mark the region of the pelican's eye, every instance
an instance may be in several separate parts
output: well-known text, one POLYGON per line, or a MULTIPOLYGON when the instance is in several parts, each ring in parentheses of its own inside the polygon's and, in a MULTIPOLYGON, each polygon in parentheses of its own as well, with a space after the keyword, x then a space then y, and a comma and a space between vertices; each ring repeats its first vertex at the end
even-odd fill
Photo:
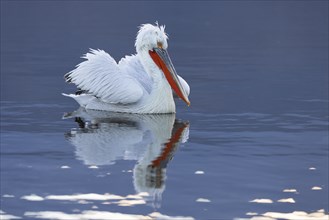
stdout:
POLYGON ((157 47, 162 49, 163 47, 163 46, 162 42, 157 42, 157 47))

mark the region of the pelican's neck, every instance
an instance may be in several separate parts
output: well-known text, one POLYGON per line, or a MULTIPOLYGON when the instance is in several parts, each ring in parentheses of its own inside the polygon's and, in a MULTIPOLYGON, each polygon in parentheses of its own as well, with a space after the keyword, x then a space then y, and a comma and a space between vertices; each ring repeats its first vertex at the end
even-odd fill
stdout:
POLYGON ((163 80, 164 76, 162 72, 154 62, 151 57, 148 51, 149 50, 140 50, 142 51, 138 51, 137 55, 138 55, 141 62, 145 70, 149 76, 151 76, 154 82, 157 83, 161 80, 163 80))
POLYGON ((161 109, 162 109, 162 111, 158 113, 167 113, 171 112, 171 113, 175 112, 175 104, 173 99, 172 90, 162 71, 159 68, 154 62, 146 49, 141 51, 138 51, 137 55, 138 55, 141 62, 147 74, 151 77, 153 81, 152 89, 149 99, 150 97, 151 104, 154 108, 161 109))

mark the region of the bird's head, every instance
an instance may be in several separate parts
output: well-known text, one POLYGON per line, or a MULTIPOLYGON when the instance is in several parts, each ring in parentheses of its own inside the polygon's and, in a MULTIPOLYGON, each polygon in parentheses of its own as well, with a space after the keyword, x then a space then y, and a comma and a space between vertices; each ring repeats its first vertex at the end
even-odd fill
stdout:
POLYGON ((149 24, 145 24, 141 25, 136 38, 135 45, 137 53, 143 51, 147 51, 152 50, 155 48, 160 47, 166 50, 168 46, 167 41, 168 37, 166 33, 165 32, 165 26, 159 26, 157 22, 156 25, 149 24))
POLYGON ((162 71, 168 82, 176 94, 189 106, 190 104, 187 93, 183 88, 177 76, 177 74, 167 51, 168 45, 167 41, 168 37, 165 31, 165 26, 159 26, 157 22, 156 25, 149 24, 145 24, 141 25, 136 38, 135 45, 137 53, 148 53, 150 57, 151 57, 153 61, 162 71))

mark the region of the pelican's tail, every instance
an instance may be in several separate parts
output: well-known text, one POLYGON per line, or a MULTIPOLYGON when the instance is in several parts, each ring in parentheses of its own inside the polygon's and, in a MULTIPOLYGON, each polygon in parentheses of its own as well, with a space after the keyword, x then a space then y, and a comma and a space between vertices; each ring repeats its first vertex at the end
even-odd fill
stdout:
POLYGON ((95 99, 95 96, 94 96, 90 94, 85 94, 85 93, 77 95, 75 94, 68 94, 62 93, 63 96, 70 97, 72 98, 79 103, 80 106, 85 107, 94 99, 95 99))

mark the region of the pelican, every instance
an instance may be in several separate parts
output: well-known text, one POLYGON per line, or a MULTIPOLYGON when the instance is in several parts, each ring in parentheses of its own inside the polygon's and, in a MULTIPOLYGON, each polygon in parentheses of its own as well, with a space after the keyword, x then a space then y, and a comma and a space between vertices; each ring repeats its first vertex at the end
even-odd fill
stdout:
POLYGON ((148 114, 175 113, 176 109, 175 105, 173 92, 189 106, 190 102, 188 98, 190 92, 190 88, 186 81, 177 74, 167 51, 168 46, 167 42, 168 38, 165 32, 165 26, 159 26, 156 22, 156 25, 148 24, 141 25, 136 38, 135 45, 137 54, 124 57, 117 63, 109 54, 102 50, 95 50, 91 49, 83 58, 87 60, 77 65, 75 69, 68 73, 64 77, 67 83, 73 83, 78 86, 78 91, 74 94, 62 94, 64 95, 73 98, 83 107, 87 109, 129 113, 148 114))

